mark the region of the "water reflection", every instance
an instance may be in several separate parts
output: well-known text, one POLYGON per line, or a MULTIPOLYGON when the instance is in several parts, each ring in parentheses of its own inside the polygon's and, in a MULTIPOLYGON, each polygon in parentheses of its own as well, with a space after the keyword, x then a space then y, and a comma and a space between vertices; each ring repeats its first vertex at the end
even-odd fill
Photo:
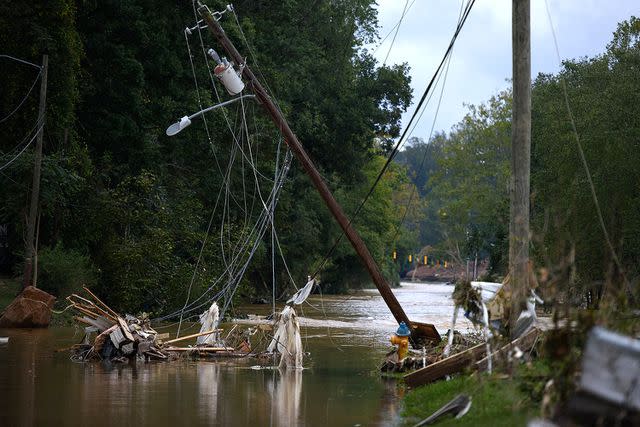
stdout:
MULTIPOLYGON (((373 292, 367 291, 352 297, 324 297, 324 312, 306 308, 302 322, 303 346, 311 355, 304 371, 251 370, 252 361, 204 361, 182 360, 169 363, 140 363, 136 365, 99 363, 77 364, 71 362, 67 352, 54 353, 55 349, 66 347, 81 340, 72 328, 55 328, 39 331, 1 330, 0 335, 10 337, 9 345, 0 347, 0 426, 30 425, 141 425, 168 426, 185 425, 262 426, 391 425, 397 423, 403 389, 394 382, 384 381, 377 375, 377 368, 389 346, 388 337, 395 329, 395 324, 382 299, 373 292)), ((412 319, 425 320, 447 328, 452 306, 449 297, 452 288, 444 285, 420 285, 412 284, 394 292, 412 319)), ((320 306, 319 296, 311 301, 320 306)), ((249 307, 254 313, 261 307, 249 307)))
POLYGON ((270 387, 272 399, 272 409, 271 426, 290 426, 299 425, 300 407, 300 400, 302 388, 302 370, 291 370, 279 369, 274 371, 271 382, 270 387))
POLYGON ((213 363, 201 363, 196 366, 198 389, 198 398, 200 402, 199 407, 199 411, 202 418, 212 421, 217 420, 218 408, 218 389, 220 378, 220 365, 213 363))

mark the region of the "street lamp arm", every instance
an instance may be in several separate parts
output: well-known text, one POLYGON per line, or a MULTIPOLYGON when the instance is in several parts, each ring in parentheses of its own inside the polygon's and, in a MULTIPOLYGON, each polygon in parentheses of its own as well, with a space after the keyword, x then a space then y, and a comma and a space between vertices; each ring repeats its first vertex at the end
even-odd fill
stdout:
POLYGON ((194 115, 188 116, 188 119, 191 120, 205 113, 216 109, 233 103, 241 99, 252 99, 257 96, 250 94, 248 95, 243 95, 221 103, 211 106, 193 114, 194 115))
POLYGON ((218 108, 223 107, 242 99, 252 99, 256 97, 255 95, 251 94, 237 97, 213 106, 209 107, 197 112, 190 116, 185 116, 178 120, 178 121, 167 128, 166 133, 167 136, 171 136, 175 135, 185 128, 191 124, 191 120, 200 116, 207 112, 211 111, 218 108))

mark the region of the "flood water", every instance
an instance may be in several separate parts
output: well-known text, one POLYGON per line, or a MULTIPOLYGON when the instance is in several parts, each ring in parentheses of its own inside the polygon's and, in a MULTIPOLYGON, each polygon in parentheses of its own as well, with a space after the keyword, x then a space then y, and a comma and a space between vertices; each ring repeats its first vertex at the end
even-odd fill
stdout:
MULTIPOLYGON (((94 363, 79 364, 70 361, 68 351, 54 352, 79 341, 83 334, 74 328, 52 328, 45 330, 0 330, 0 336, 10 336, 9 344, 0 345, 0 426, 64 425, 75 426, 131 426, 148 425, 159 426, 200 425, 241 426, 313 426, 398 425, 404 388, 393 380, 380 378, 377 369, 390 347, 388 339, 398 326, 376 290, 367 290, 351 296, 313 296, 298 311, 305 350, 308 354, 303 371, 281 372, 276 369, 254 369, 249 361, 212 361, 138 362, 135 366, 94 363)), ((451 294, 453 285, 403 283, 402 288, 393 290, 411 320, 434 323, 442 334, 448 329, 452 310, 451 294)), ((267 313, 271 308, 264 305, 240 308, 248 312, 267 313)), ((457 329, 471 328, 470 324, 459 320, 457 329)))

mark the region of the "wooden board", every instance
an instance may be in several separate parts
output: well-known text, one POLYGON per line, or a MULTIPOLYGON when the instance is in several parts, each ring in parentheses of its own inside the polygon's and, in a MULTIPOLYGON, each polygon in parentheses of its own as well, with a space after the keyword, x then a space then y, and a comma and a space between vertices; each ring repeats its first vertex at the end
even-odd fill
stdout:
POLYGON ((411 323, 412 335, 422 339, 425 339, 433 342, 437 344, 441 341, 441 337, 434 325, 425 323, 412 321, 411 323))
POLYGON ((162 350, 165 351, 174 351, 178 352, 191 351, 214 352, 232 351, 235 349, 232 347, 169 347, 162 350))
POLYGON ((133 335, 132 335, 128 325, 125 321, 125 320, 118 316, 117 321, 120 327, 125 338, 129 341, 134 341, 134 339, 133 335))
POLYGON ((437 362, 404 376, 405 383, 410 387, 417 387, 437 380, 449 375, 460 371, 482 357, 486 354, 486 343, 481 343, 464 351, 437 362))
POLYGON ((123 333, 122 328, 120 327, 116 327, 109 335, 110 338, 112 342, 117 349, 120 349, 122 345, 131 342, 131 341, 127 339, 123 333))

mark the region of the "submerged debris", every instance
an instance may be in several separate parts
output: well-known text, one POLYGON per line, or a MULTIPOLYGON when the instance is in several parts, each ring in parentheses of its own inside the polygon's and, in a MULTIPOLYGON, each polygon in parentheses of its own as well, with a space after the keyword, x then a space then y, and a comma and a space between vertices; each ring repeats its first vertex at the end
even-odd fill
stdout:
POLYGON ((160 334, 151 327, 147 315, 139 318, 130 315, 122 316, 118 314, 104 303, 88 289, 84 287, 87 297, 73 294, 66 298, 71 303, 70 307, 79 314, 73 317, 79 323, 85 325, 85 334, 83 342, 72 347, 72 360, 77 361, 100 360, 109 360, 119 362, 124 362, 138 357, 146 359, 163 360, 168 359, 168 354, 162 350, 162 339, 168 338, 168 334, 160 334), (92 334, 97 334, 96 338, 91 341, 92 334))
POLYGON ((251 336, 258 340, 257 348, 266 341, 265 335, 272 329, 268 324, 243 330, 234 326, 223 340, 220 335, 223 329, 216 329, 219 317, 217 304, 215 302, 200 317, 202 327, 199 333, 168 340, 169 333, 160 334, 152 328, 148 316, 144 315, 137 317, 128 314, 123 316, 115 312, 85 287, 86 297, 74 294, 67 298, 72 309, 78 313, 74 318, 76 322, 84 326, 85 334, 82 342, 71 347, 72 360, 80 362, 96 360, 108 360, 114 362, 125 362, 138 360, 169 360, 183 355, 197 357, 234 357, 261 356, 261 353, 252 353, 251 336), (193 346, 175 346, 176 344, 197 337, 197 344, 193 346))

